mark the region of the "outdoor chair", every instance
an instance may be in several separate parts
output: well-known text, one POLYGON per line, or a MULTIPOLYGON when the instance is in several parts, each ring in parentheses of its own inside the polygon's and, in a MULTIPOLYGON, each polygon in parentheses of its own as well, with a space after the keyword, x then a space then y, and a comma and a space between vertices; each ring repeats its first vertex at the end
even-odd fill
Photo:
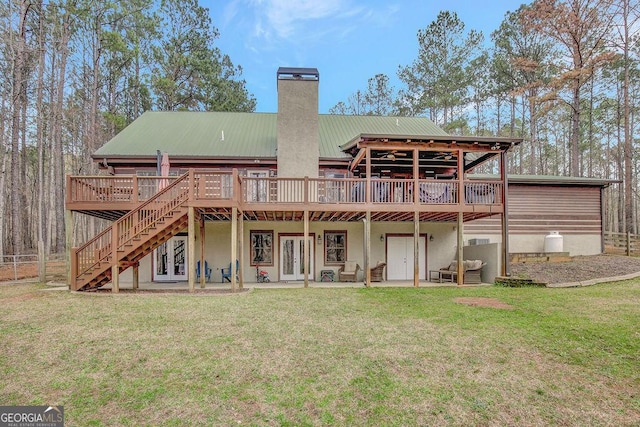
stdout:
POLYGON ((338 270, 339 276, 339 282, 355 282, 357 279, 358 271, 360 270, 360 266, 354 261, 346 261, 344 265, 340 267, 339 272, 338 270))
MULTIPOLYGON (((204 275, 206 279, 207 282, 210 282, 211 280, 212 269, 208 266, 208 263, 205 259, 204 264, 204 275)), ((200 262, 198 259, 196 266, 196 280, 200 280, 201 276, 201 269, 200 262)))
POLYGON ((386 265, 386 263, 382 262, 378 262, 378 264, 374 267, 370 269, 371 273, 370 272, 371 281, 376 282, 381 282, 383 279, 383 272, 386 265))
MULTIPOLYGON (((229 282, 231 282, 232 267, 232 263, 230 263, 228 268, 225 267, 221 268, 221 275, 222 273, 221 281, 223 284, 226 279, 229 282)), ((236 260, 235 276, 237 281, 239 280, 238 276, 239 264, 239 260, 236 260)))
MULTIPOLYGON (((463 260, 464 278, 464 284, 477 284, 481 283, 481 273, 483 268, 486 264, 479 260, 463 260)), ((453 282, 457 281, 457 261, 452 261, 448 267, 441 268, 439 271, 440 283, 444 280, 453 282)))

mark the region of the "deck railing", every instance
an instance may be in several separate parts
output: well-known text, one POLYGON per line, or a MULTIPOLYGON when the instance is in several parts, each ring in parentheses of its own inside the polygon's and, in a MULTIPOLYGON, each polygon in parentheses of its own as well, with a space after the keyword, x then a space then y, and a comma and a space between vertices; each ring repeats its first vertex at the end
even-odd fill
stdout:
POLYGON ((131 211, 119 219, 92 239, 74 250, 75 256, 73 263, 72 274, 77 278, 86 272, 91 271, 100 263, 113 263, 114 248, 120 251, 135 238, 148 230, 164 217, 172 213, 174 209, 188 201, 191 178, 190 174, 185 174, 160 190, 156 195, 140 205, 137 209, 131 211))
POLYGON ((467 181, 464 183, 465 189, 465 203, 470 204, 482 204, 486 205, 503 204, 503 182, 495 180, 475 181, 467 181))
MULTIPOLYGON (((416 202, 421 205, 447 205, 463 203, 477 205, 498 205, 503 203, 503 182, 496 180, 464 181, 463 196, 461 198, 459 180, 445 180, 423 179, 418 180, 418 193, 414 195, 415 180, 411 179, 315 178, 238 177, 231 172, 201 172, 195 171, 193 194, 196 200, 232 200, 235 194, 240 194, 240 202, 251 204, 304 204, 308 203, 329 204, 353 204, 370 203, 375 205, 410 204, 416 202)), ((68 202, 89 202, 102 203, 125 202, 145 202, 174 181, 176 177, 109 176, 111 177, 69 177, 68 188, 68 202)))

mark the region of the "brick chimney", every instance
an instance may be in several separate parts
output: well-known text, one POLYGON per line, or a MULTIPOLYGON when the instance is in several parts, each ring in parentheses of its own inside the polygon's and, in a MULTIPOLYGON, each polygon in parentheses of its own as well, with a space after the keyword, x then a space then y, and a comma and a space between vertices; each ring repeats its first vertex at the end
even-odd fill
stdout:
POLYGON ((319 71, 314 68, 298 68, 280 67, 277 72, 278 107, 277 124, 277 151, 278 177, 318 177, 319 145, 318 100, 319 71))

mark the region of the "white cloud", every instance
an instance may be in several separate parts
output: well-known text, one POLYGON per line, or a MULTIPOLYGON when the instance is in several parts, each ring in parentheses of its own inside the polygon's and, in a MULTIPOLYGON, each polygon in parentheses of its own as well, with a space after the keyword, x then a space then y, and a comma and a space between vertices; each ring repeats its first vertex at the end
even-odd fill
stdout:
POLYGON ((327 18, 337 18, 345 9, 349 11, 349 6, 342 4, 345 2, 338 0, 326 0, 322 1, 312 0, 300 0, 296 1, 286 0, 269 0, 262 3, 265 7, 265 13, 271 28, 280 38, 288 38, 292 36, 300 30, 300 26, 306 23, 327 18))
POLYGON ((277 43, 283 40, 308 43, 317 41, 329 36, 336 40, 359 29, 384 26, 389 22, 390 16, 399 11, 396 7, 387 5, 383 8, 377 8, 369 3, 358 4, 361 0, 235 0, 225 9, 225 21, 236 19, 241 15, 251 20, 249 35, 258 43, 277 43))

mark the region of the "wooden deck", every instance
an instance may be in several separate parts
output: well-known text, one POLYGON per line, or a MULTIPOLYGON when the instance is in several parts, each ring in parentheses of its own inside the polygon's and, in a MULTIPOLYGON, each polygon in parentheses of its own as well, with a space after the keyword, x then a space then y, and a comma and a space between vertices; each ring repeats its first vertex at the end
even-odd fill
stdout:
MULTIPOLYGON (((185 190, 191 195, 186 205, 196 207, 207 220, 228 220, 234 207, 240 210, 247 220, 300 220, 306 210, 311 221, 341 221, 360 220, 369 211, 373 221, 411 221, 415 212, 419 213, 421 221, 456 222, 458 212, 462 212, 466 221, 504 212, 504 183, 499 180, 441 180, 431 179, 297 178, 268 178, 241 177, 235 172, 195 172, 192 187, 185 190)), ((140 177, 132 175, 111 176, 68 176, 67 181, 67 209, 111 220, 116 219, 139 206, 174 181, 177 177, 140 177)))

